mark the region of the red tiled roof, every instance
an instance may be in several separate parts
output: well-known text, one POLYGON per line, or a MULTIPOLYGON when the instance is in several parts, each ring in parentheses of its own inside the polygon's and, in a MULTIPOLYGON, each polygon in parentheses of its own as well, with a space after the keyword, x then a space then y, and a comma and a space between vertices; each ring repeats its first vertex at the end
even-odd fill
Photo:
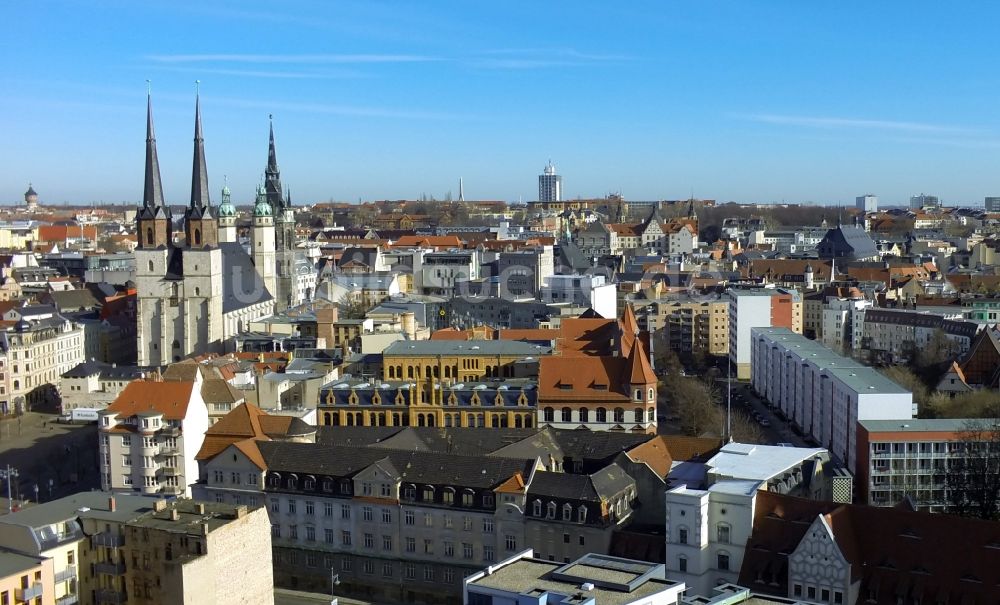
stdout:
POLYGON ((191 381, 181 381, 161 382, 145 380, 135 380, 128 384, 111 405, 108 406, 107 411, 117 413, 120 418, 131 417, 141 412, 154 411, 161 413, 166 420, 181 420, 185 418, 195 383, 191 381))

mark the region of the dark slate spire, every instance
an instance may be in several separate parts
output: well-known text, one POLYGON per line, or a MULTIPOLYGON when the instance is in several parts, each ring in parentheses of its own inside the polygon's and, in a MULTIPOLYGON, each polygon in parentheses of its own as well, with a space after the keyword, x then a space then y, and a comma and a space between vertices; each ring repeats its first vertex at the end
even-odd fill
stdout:
POLYGON ((273 127, 273 116, 269 115, 270 127, 269 137, 268 160, 265 172, 265 189, 267 200, 274 210, 276 215, 283 209, 285 203, 282 196, 282 187, 280 179, 280 173, 276 157, 276 152, 273 127))
POLYGON ((196 93, 196 107, 193 164, 191 195, 190 206, 192 210, 203 210, 208 208, 210 204, 208 181, 200 112, 200 95, 196 93))
MULTIPOLYGON (((160 172, 158 161, 151 103, 151 93, 147 91, 147 122, 145 168, 144 188, 142 208, 150 210, 157 208, 164 208, 169 217, 169 208, 165 206, 164 202, 160 172)), ((150 215, 155 214, 154 210, 150 215)))

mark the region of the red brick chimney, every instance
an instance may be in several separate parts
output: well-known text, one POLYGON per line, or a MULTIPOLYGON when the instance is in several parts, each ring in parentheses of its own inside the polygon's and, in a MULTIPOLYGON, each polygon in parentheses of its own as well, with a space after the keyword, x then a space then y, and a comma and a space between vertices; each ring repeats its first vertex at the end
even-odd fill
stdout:
POLYGON ((114 496, 110 496, 108 499, 108 508, 110 512, 116 512, 116 500, 114 496))

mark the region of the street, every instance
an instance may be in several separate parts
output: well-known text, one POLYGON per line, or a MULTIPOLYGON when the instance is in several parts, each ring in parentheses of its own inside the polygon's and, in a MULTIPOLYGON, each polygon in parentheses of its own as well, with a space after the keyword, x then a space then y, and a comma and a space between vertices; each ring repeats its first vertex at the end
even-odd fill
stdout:
MULTIPOLYGON (((56 423, 57 414, 29 412, 17 417, 10 416, 0 419, 0 472, 6 474, 8 466, 16 472, 10 491, 15 504, 25 501, 45 501, 72 493, 101 487, 97 460, 98 440, 96 424, 73 425, 56 423)), ((5 478, 0 484, 0 514, 8 511, 8 483, 5 478)))

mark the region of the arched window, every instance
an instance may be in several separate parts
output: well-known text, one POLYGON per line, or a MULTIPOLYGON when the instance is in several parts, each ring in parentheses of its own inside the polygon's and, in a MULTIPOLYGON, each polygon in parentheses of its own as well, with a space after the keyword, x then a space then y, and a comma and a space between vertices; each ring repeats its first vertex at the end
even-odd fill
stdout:
POLYGON ((655 391, 653 388, 649 388, 648 393, 648 401, 652 402, 655 398, 655 391))
POLYGON ((543 420, 546 422, 554 422, 554 409, 551 407, 546 407, 543 411, 543 420))
POLYGON ((175 340, 174 340, 172 344, 172 348, 176 349, 180 348, 180 346, 179 341, 175 340))
POLYGON ((430 427, 434 427, 435 425, 435 416, 432 414, 427 414, 427 422, 426 426, 430 427))
POLYGON ((642 408, 634 408, 634 422, 638 423, 642 423, 645 415, 642 408))
POLYGON ((579 420, 580 422, 585 423, 589 421, 589 408, 581 408, 578 410, 579 420))
POLYGON ((596 421, 602 423, 607 422, 607 411, 604 407, 599 407, 596 411, 596 421))
POLYGON ((564 422, 571 422, 572 418, 572 410, 568 407, 564 407, 561 411, 561 420, 564 422))
POLYGON ((195 245, 201 245, 201 233, 200 229, 195 229, 194 232, 194 240, 195 245))
POLYGON ((542 505, 541 501, 536 499, 533 503, 533 516, 540 517, 542 513, 542 505))
POLYGON ((152 227, 147 227, 146 232, 146 240, 148 245, 152 245, 154 240, 153 231, 152 227))
POLYGON ((641 401, 642 399, 642 390, 640 389, 635 389, 634 397, 636 401, 641 401))
POLYGON ((546 510, 546 515, 548 519, 555 519, 557 506, 555 502, 550 501, 547 505, 546 510))
POLYGON ((414 378, 414 370, 413 366, 408 366, 407 371, 407 377, 411 379, 414 378))
POLYGON ((688 568, 687 565, 688 562, 686 557, 681 554, 678 558, 678 572, 686 573, 688 568))
POLYGON ((651 407, 647 409, 647 419, 650 423, 651 422, 655 421, 656 417, 655 408, 651 407))
POLYGON ((625 414, 624 409, 619 407, 620 408, 615 408, 614 413, 614 422, 620 423, 624 421, 625 414))
POLYGON ((395 378, 395 367, 393 366, 389 366, 388 371, 388 378, 392 379, 395 378))

